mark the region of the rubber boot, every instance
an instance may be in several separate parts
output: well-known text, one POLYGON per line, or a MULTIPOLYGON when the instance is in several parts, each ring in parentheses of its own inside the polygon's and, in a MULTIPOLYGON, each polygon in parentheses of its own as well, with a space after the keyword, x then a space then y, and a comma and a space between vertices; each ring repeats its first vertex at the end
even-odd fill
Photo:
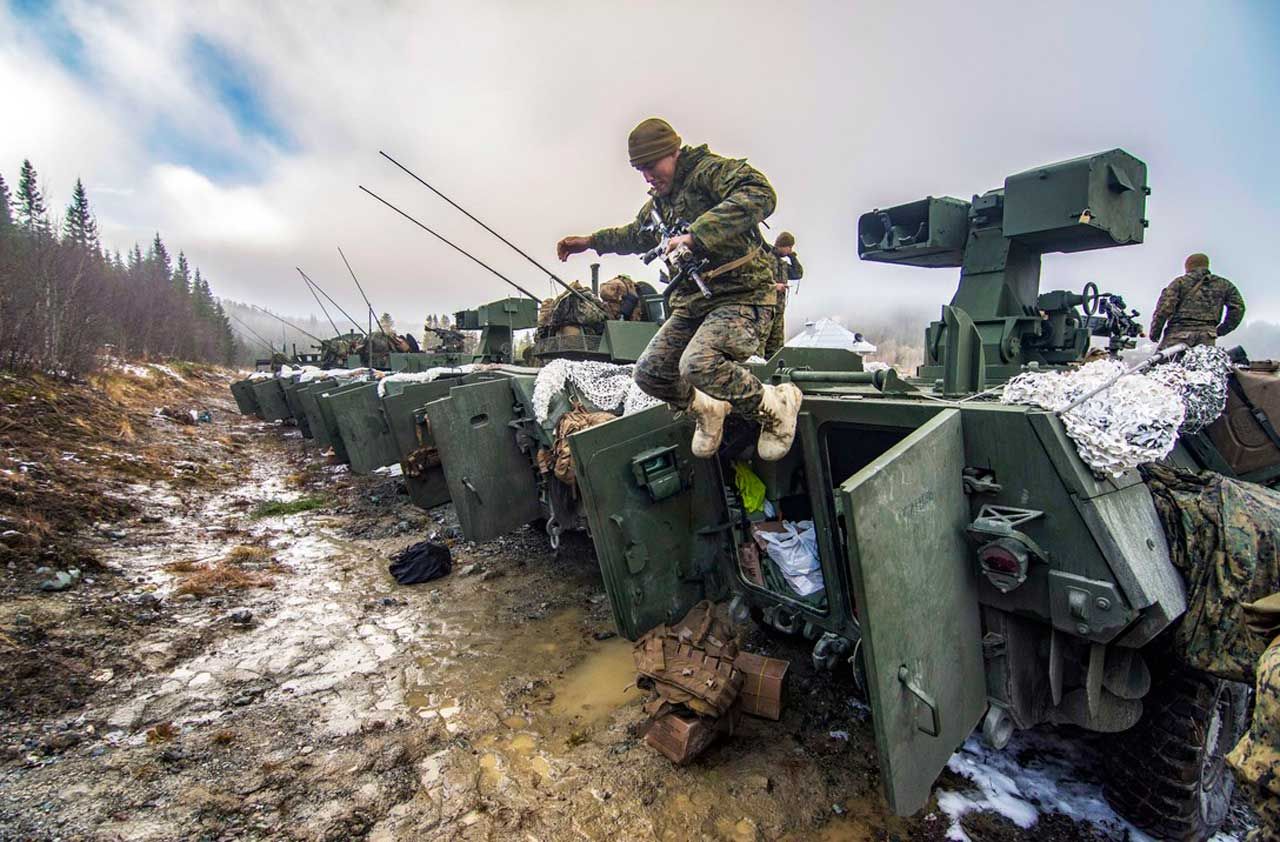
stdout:
POLYGON ((779 385, 764 384, 758 413, 761 427, 757 448, 758 457, 766 461, 777 461, 788 453, 794 440, 798 416, 803 396, 799 388, 790 382, 779 385))
POLYGON ((711 458, 716 454, 722 440, 724 421, 732 408, 730 403, 716 399, 695 388, 693 392, 693 396, 687 411, 694 415, 696 422, 696 427, 692 440, 692 451, 694 456, 701 458, 711 458))

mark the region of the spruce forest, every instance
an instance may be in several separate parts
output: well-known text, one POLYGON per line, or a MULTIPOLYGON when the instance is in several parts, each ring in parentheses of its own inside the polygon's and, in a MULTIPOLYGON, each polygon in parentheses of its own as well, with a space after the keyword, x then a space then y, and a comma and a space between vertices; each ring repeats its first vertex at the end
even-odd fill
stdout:
POLYGON ((77 377, 93 369, 105 354, 122 358, 173 359, 229 364, 236 358, 237 342, 221 303, 213 297, 209 283, 180 250, 175 259, 157 233, 145 252, 136 243, 126 256, 103 247, 85 188, 78 178, 65 212, 56 216, 48 209, 33 163, 24 159, 14 191, 0 174, 0 367, 77 377))

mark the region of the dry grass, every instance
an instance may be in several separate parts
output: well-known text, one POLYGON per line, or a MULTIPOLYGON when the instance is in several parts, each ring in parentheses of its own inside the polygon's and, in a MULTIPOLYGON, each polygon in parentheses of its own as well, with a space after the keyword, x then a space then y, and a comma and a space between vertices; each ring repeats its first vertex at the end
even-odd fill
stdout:
POLYGON ((266 564, 272 562, 272 555, 269 549, 260 546, 246 545, 240 545, 233 548, 224 559, 224 563, 240 565, 266 564))
POLYGON ((272 554, 268 548, 252 545, 240 545, 231 549, 224 558, 213 564, 201 564, 187 560, 175 562, 163 568, 169 571, 186 574, 174 591, 179 594, 190 594, 200 597, 223 591, 245 589, 258 587, 272 588, 275 582, 270 576, 244 569, 248 567, 258 567, 273 564, 272 554))
POLYGON ((268 576, 249 572, 224 561, 211 566, 207 565, 200 567, 186 577, 175 589, 176 594, 188 594, 201 597, 228 590, 240 590, 259 587, 272 588, 275 582, 268 576))

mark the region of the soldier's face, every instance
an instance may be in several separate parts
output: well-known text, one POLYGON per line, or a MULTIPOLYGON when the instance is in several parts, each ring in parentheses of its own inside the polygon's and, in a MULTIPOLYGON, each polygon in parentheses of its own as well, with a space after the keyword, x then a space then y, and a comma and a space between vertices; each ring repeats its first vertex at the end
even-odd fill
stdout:
POLYGON ((676 152, 648 164, 635 167, 642 175, 654 194, 658 196, 665 196, 669 194, 673 184, 677 158, 680 153, 676 152))

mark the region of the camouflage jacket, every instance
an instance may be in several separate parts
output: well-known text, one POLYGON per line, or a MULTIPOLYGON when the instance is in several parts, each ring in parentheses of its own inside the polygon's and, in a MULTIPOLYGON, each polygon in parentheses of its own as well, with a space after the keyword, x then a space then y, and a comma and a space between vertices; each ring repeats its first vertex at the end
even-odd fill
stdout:
MULTIPOLYGON (((799 261, 796 252, 784 257, 770 250, 770 257, 774 267, 774 281, 781 284, 785 284, 789 281, 800 280, 803 276, 803 267, 799 261)), ((779 292, 777 302, 778 307, 785 306, 787 292, 779 292)))
POLYGON ((1149 333, 1150 339, 1159 340, 1167 325, 1168 330, 1216 332, 1217 336, 1223 336, 1238 327, 1245 313, 1244 300, 1230 280, 1212 274, 1206 269, 1196 269, 1175 279, 1161 293, 1153 317, 1149 333))
MULTIPOLYGON (((691 281, 683 281, 670 297, 671 311, 696 317, 704 315, 715 307, 728 304, 775 305, 773 256, 763 246, 758 225, 775 210, 776 195, 765 176, 744 161, 717 156, 704 146, 681 148, 671 193, 658 201, 658 211, 668 225, 680 220, 690 223, 696 254, 707 255, 710 269, 727 264, 753 251, 756 255, 746 265, 708 281, 714 297, 706 300, 691 281)), ((647 229, 654 199, 646 202, 633 222, 619 227, 603 229, 592 234, 592 245, 598 253, 639 254, 658 245, 658 234, 647 229)))

